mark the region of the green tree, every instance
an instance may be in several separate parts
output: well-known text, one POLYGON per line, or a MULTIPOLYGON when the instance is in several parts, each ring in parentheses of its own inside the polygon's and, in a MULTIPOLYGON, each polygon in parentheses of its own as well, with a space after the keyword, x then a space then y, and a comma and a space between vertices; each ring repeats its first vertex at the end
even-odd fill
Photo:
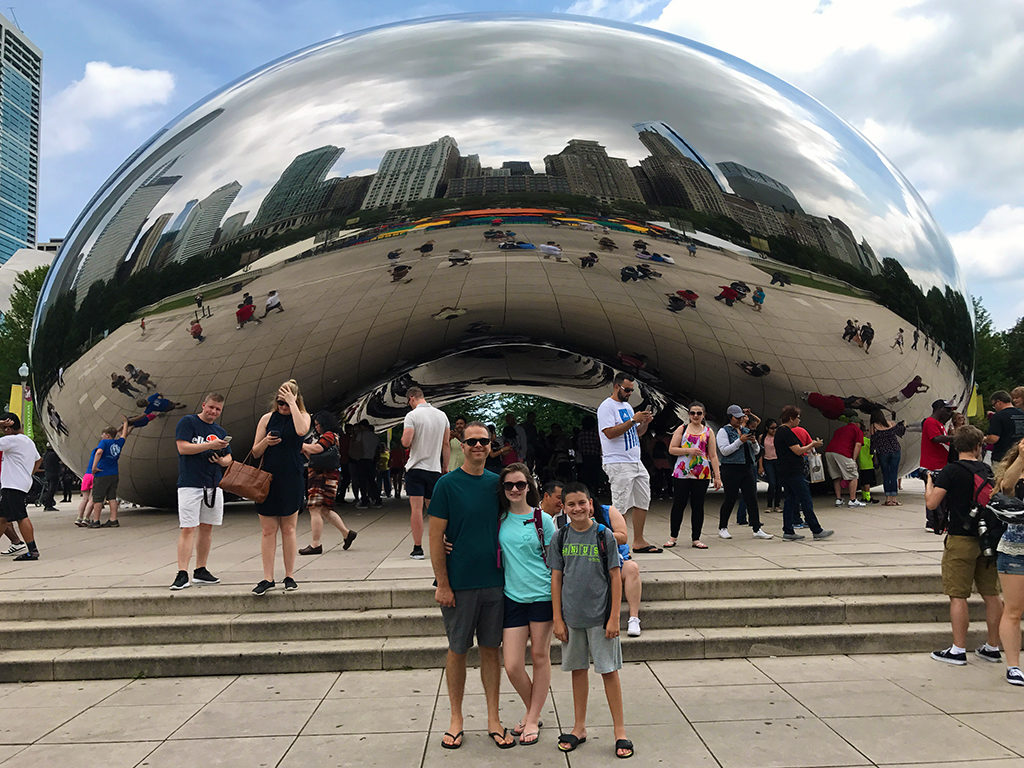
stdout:
POLYGON ((535 412, 537 428, 546 432, 552 424, 558 423, 566 433, 578 426, 587 411, 575 405, 526 394, 499 393, 478 395, 443 406, 442 409, 453 422, 456 415, 463 415, 470 421, 477 420, 487 424, 494 424, 499 435, 504 427, 504 413, 512 413, 518 422, 523 423, 528 412, 535 412))
MULTIPOLYGON (((44 265, 17 275, 10 299, 11 306, 0 322, 0 385, 6 386, 20 381, 18 370, 21 365, 29 360, 28 347, 34 313, 39 294, 49 268, 44 265)), ((40 426, 38 408, 34 412, 34 421, 36 441, 40 447, 45 444, 44 434, 40 426)))
POLYGON ((1002 389, 1009 390, 1013 385, 1014 380, 1008 377, 1008 366, 1009 358, 1006 333, 993 330, 991 315, 984 306, 981 297, 972 297, 975 319, 976 351, 975 381, 982 396, 987 398, 992 392, 1002 389))

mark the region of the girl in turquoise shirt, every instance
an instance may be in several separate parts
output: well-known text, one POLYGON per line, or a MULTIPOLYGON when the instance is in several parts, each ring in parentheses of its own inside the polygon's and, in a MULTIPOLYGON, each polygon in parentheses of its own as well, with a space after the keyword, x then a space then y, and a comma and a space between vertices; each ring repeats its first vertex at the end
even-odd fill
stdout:
POLYGON ((534 478, 525 464, 517 462, 504 467, 499 478, 499 542, 504 573, 505 612, 502 648, 506 674, 523 701, 527 712, 512 731, 523 747, 535 744, 539 739, 540 717, 551 681, 551 671, 549 653, 553 624, 551 597, 551 573, 546 562, 546 550, 555 532, 555 526, 551 517, 537 508, 540 498, 534 478), (525 664, 527 639, 531 643, 532 681, 525 664))

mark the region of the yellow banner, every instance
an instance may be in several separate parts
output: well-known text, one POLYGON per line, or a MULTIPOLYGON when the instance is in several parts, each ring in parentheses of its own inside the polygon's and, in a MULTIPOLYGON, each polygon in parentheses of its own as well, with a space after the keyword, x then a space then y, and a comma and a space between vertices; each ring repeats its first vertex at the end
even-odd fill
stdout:
POLYGON ((16 385, 11 385, 9 405, 9 412, 16 414, 21 418, 23 410, 23 401, 22 386, 18 384, 16 385))

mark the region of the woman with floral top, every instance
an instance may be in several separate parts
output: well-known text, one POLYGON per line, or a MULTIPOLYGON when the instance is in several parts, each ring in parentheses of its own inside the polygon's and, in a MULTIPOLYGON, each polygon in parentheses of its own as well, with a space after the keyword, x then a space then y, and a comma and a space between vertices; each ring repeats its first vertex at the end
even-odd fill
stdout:
POLYGON ((673 470, 673 503, 670 519, 670 536, 664 547, 675 547, 687 502, 691 504, 691 519, 692 547, 698 549, 708 549, 706 545, 700 540, 704 515, 704 500, 709 484, 713 483, 715 491, 721 488, 721 479, 716 444, 713 432, 704 422, 705 408, 703 404, 695 401, 689 405, 689 421, 676 429, 670 442, 669 453, 678 457, 673 470))

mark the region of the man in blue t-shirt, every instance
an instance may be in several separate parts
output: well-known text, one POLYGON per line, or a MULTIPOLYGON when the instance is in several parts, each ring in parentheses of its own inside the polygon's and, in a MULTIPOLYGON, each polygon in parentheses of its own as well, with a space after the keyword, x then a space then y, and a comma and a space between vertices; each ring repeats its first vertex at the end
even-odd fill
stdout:
POLYGON ((89 474, 93 475, 92 496, 93 508, 88 528, 115 528, 120 526, 117 519, 118 507, 117 491, 118 485, 118 462, 129 429, 127 418, 123 416, 120 431, 110 426, 101 431, 102 437, 97 446, 93 451, 89 468, 89 474), (110 503, 110 515, 108 521, 101 524, 100 519, 105 501, 110 503))
POLYGON ((479 647, 481 676, 488 709, 488 734, 500 749, 515 746, 515 739, 501 724, 498 709, 500 674, 499 649, 502 637, 504 613, 503 574, 497 562, 498 504, 498 475, 484 469, 490 450, 488 427, 480 422, 471 422, 464 429, 462 443, 465 459, 463 465, 437 479, 431 499, 429 531, 430 557, 437 585, 434 599, 440 604, 449 646, 446 663, 446 674, 451 712, 449 729, 442 736, 441 747, 455 750, 462 746, 464 723, 462 706, 465 684, 467 655, 475 633, 479 647), (452 552, 446 555, 445 537, 452 543, 452 552))
POLYGON ((217 584, 220 580, 206 569, 212 541, 212 525, 221 525, 223 517, 223 492, 219 487, 224 469, 232 463, 227 432, 215 421, 222 413, 224 397, 217 393, 209 393, 204 400, 199 413, 186 415, 178 423, 175 436, 179 462, 179 472, 177 484, 179 535, 177 550, 178 572, 170 590, 177 591, 189 587, 193 581, 198 584, 217 584), (190 582, 188 570, 194 548, 196 556, 196 567, 190 582))

